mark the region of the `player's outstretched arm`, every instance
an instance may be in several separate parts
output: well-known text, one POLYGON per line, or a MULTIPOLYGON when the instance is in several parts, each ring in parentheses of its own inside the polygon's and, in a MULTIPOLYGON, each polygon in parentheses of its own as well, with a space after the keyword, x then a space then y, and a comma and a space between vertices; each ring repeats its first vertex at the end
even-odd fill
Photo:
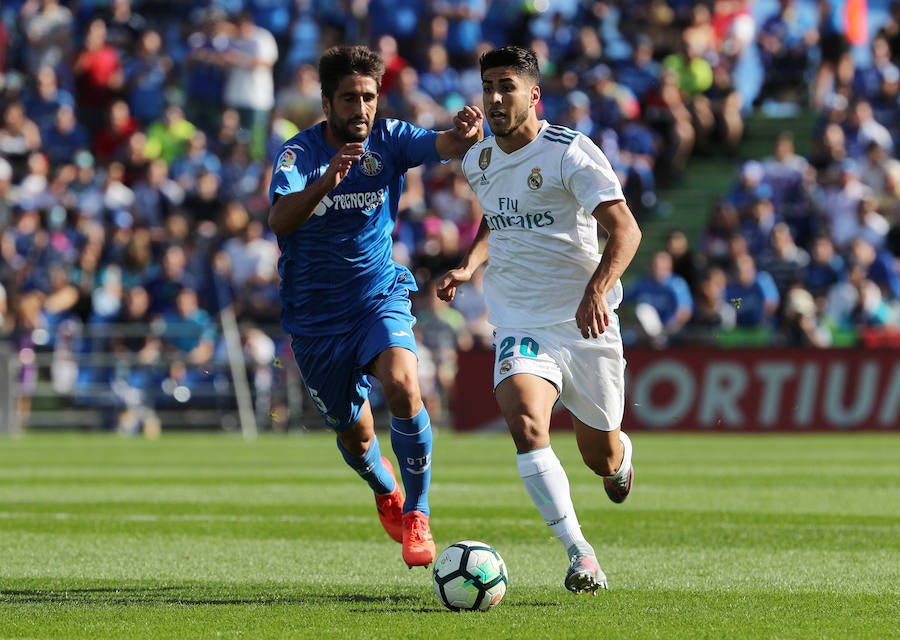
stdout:
POLYGON ((455 296, 458 286, 469 281, 475 272, 488 258, 488 236, 490 232, 484 217, 481 222, 477 233, 470 247, 467 251, 458 267, 449 271, 441 277, 437 284, 436 296, 445 301, 451 301, 455 296))
POLYGON ((276 236, 285 236, 301 226, 311 217, 327 194, 345 178, 354 163, 358 161, 364 150, 364 143, 348 143, 341 147, 331 159, 327 169, 321 177, 308 185, 302 190, 278 196, 269 211, 268 218, 269 227, 276 236))
POLYGON ((593 213, 598 222, 609 234, 600 263, 586 286, 583 297, 576 312, 576 322, 584 338, 597 337, 603 333, 610 322, 610 312, 606 298, 607 294, 623 274, 635 255, 642 237, 642 233, 630 209, 624 201, 620 200, 610 203, 600 203, 593 213))
POLYGON ((484 135, 483 124, 483 114, 480 108, 476 106, 467 105, 460 110, 454 118, 454 127, 438 134, 436 142, 436 147, 439 157, 443 160, 462 156, 476 142, 482 139, 484 135))

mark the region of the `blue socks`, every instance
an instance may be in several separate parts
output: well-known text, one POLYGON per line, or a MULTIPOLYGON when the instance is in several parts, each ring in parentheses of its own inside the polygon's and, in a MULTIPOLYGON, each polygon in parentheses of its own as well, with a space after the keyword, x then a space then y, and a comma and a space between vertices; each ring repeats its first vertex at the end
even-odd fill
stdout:
POLYGON ((339 439, 337 439, 337 446, 347 464, 359 474, 369 485, 375 493, 381 495, 389 493, 394 489, 395 483, 387 469, 381 462, 381 453, 377 435, 363 458, 350 455, 342 445, 339 439))
POLYGON ((406 498, 403 513, 417 510, 429 515, 428 492, 431 474, 432 430, 429 416, 424 406, 419 413, 411 418, 392 418, 391 429, 391 444, 399 462, 401 478, 406 492, 406 498))

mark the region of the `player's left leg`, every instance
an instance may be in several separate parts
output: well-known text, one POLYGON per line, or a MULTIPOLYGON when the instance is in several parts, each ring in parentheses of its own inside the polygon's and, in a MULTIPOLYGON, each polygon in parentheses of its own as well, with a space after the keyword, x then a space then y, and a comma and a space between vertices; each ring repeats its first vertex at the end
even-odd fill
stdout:
POLYGON ((395 477, 393 467, 388 458, 382 455, 379 440, 375 432, 374 421, 369 403, 365 401, 359 419, 352 428, 338 433, 337 438, 338 448, 347 464, 370 485, 373 491, 380 522, 389 536, 397 542, 402 542, 402 513, 404 502, 404 495, 400 484, 395 477))
POLYGON ((619 504, 626 499, 631 489, 633 477, 631 440, 620 428, 624 413, 624 377, 625 361, 622 355, 622 345, 617 322, 610 324, 599 339, 571 341, 567 357, 562 364, 564 383, 561 400, 573 416, 576 438, 583 461, 595 474, 602 476, 605 490, 611 500, 619 504))
POLYGON ((589 426, 574 417, 576 440, 584 462, 594 473, 603 477, 604 488, 610 500, 619 504, 629 496, 633 482, 634 470, 632 464, 632 445, 629 437, 619 428, 609 431, 602 431, 589 426))

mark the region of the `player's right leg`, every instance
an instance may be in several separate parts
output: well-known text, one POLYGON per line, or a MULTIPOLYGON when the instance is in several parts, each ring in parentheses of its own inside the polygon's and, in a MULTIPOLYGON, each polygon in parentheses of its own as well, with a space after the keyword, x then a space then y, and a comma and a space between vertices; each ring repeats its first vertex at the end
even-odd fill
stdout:
POLYGON ((593 549, 583 535, 571 497, 568 477, 550 445, 549 428, 550 418, 556 398, 556 387, 544 378, 526 372, 502 379, 495 393, 517 448, 517 469, 526 489, 539 512, 565 549, 570 562, 564 582, 567 589, 576 593, 595 592, 600 588, 606 588, 606 579, 599 567, 593 549))
POLYGON ((344 460, 370 487, 373 491, 380 521, 390 537, 400 543, 402 539, 402 513, 404 498, 402 490, 394 475, 390 462, 381 453, 379 440, 375 431, 374 418, 367 399, 370 386, 353 358, 354 349, 347 346, 342 336, 328 336, 314 339, 293 338, 292 349, 310 396, 328 426, 337 432, 337 446, 344 460))

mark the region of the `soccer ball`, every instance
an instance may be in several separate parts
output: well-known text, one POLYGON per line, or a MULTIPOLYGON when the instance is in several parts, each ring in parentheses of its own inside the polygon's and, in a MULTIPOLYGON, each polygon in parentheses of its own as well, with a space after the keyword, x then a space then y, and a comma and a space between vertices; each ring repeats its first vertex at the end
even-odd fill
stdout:
POLYGON ((466 540, 451 545, 440 554, 434 564, 432 575, 434 589, 442 603, 452 611, 469 610, 486 611, 500 602, 506 591, 508 583, 508 575, 504 561, 496 550, 483 542, 466 540))

